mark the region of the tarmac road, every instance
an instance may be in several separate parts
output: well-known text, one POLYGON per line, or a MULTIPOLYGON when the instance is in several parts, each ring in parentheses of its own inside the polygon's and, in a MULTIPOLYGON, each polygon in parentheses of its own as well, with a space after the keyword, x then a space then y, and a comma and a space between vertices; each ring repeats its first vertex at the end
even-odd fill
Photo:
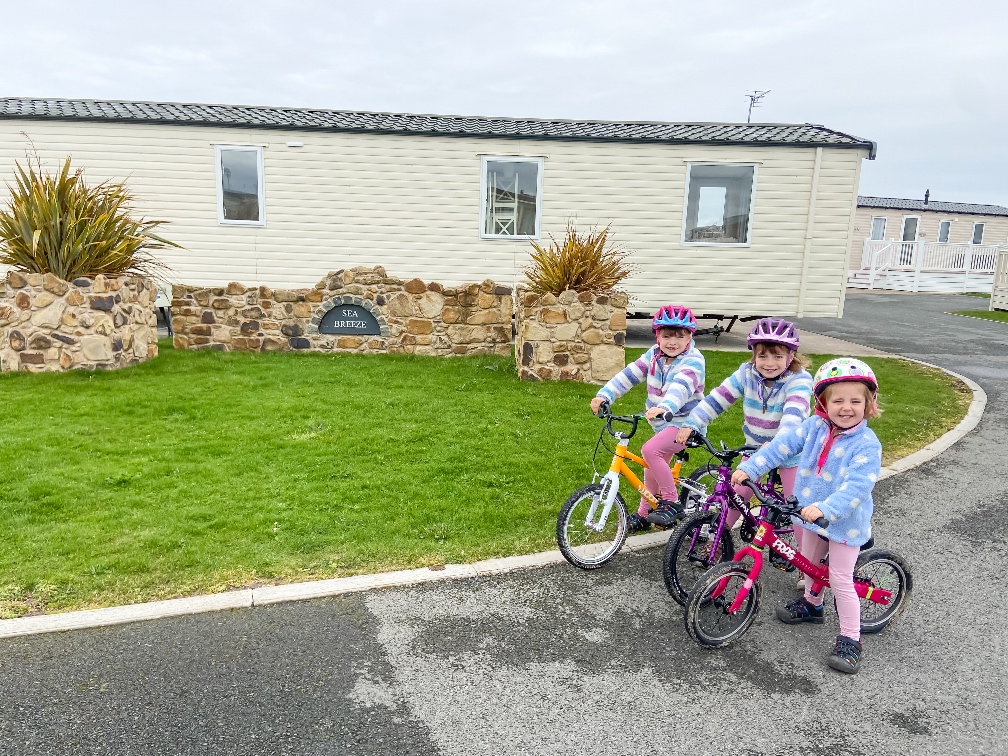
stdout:
POLYGON ((660 578, 660 550, 622 556, 602 570, 586 574, 565 565, 506 575, 0 642, 0 754, 11 754, 709 754, 1008 754, 1008 649, 1001 582, 1008 573, 1008 485, 1000 471, 1008 438, 1008 325, 943 315, 944 310, 986 307, 986 300, 934 295, 850 294, 844 320, 804 320, 802 328, 942 364, 981 383, 990 400, 979 428, 935 461, 882 482, 876 489, 876 537, 908 558, 915 576, 913 599, 904 618, 877 636, 866 636, 863 669, 855 678, 834 673, 822 661, 838 629, 832 610, 824 627, 784 627, 772 619, 772 606, 794 595, 792 576, 765 570, 762 609, 752 629, 738 643, 721 651, 704 651, 684 634, 680 609, 668 599, 660 578))

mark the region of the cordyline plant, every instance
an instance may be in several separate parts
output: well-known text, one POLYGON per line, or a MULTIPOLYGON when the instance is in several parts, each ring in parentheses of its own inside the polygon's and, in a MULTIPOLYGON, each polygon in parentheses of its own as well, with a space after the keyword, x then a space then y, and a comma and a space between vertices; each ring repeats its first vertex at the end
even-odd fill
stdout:
POLYGON ((65 280, 102 274, 111 277, 127 274, 153 275, 168 268, 149 254, 149 250, 179 245, 155 235, 152 231, 166 222, 134 218, 131 213, 132 196, 124 184, 107 181, 92 187, 85 183, 82 168, 72 173, 68 156, 58 175, 43 173, 40 163, 33 167, 29 159, 27 171, 18 162, 16 187, 8 186, 11 198, 7 208, 0 211, 0 263, 31 273, 51 273, 65 280))
POLYGON ((532 291, 539 294, 551 293, 558 294, 566 290, 592 293, 611 292, 634 271, 628 264, 629 252, 617 247, 607 246, 610 225, 599 231, 594 228, 583 234, 578 233, 574 223, 569 220, 563 242, 559 244, 551 234, 548 248, 532 241, 534 250, 531 256, 532 263, 524 272, 532 291))

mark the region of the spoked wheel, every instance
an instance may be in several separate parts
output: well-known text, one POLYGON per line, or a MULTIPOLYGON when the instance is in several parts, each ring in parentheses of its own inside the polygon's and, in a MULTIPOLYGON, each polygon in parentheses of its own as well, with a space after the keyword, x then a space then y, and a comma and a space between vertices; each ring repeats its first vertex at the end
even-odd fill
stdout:
POLYGON ((910 600, 912 588, 912 577, 909 567, 902 557, 888 550, 882 549, 871 549, 861 553, 856 561, 854 575, 854 581, 867 583, 872 587, 888 591, 892 594, 888 605, 879 604, 866 598, 860 598, 861 616, 861 632, 867 634, 879 632, 894 620, 906 607, 910 600))
POLYGON ((713 493, 718 477, 716 469, 712 470, 708 464, 696 469, 685 479, 680 479, 679 502, 685 510, 696 509, 713 493))
POLYGON ((714 540, 719 514, 718 510, 696 512, 682 520, 671 535, 666 545, 663 558, 663 578, 669 594, 679 604, 685 606, 690 591, 697 580, 716 564, 733 559, 735 551, 730 529, 726 528, 715 547, 714 540))
POLYGON ((557 525, 557 541, 561 553, 574 566, 587 570, 599 568, 612 559, 622 547, 627 537, 627 507, 622 497, 618 493, 604 523, 600 523, 603 507, 601 500, 603 484, 595 483, 583 487, 574 492, 560 509, 557 525))
POLYGON ((761 587, 758 581, 754 582, 737 612, 731 615, 728 610, 748 579, 750 567, 737 561, 716 565, 695 583, 689 595, 684 612, 684 620, 687 632, 702 645, 717 648, 722 647, 736 640, 750 627, 757 614, 761 587), (718 595, 713 595, 724 582, 723 588, 718 595))

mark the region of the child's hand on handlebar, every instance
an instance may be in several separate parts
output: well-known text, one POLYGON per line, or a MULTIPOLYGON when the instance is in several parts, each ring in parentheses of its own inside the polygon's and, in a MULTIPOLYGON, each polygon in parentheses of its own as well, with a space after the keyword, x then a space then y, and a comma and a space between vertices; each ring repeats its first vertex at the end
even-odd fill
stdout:
POLYGON ((744 471, 740 469, 736 469, 732 475, 731 480, 732 485, 740 485, 747 480, 749 480, 748 474, 744 471))
POLYGON ((591 402, 591 409, 593 414, 598 415, 600 407, 608 401, 604 397, 600 396, 596 396, 591 402))
POLYGON ((689 427, 683 427, 678 431, 676 438, 676 443, 684 445, 686 444, 693 432, 693 429, 689 427))
POLYGON ((658 407, 652 407, 645 412, 645 419, 652 420, 664 415, 666 411, 664 408, 658 407))
POLYGON ((820 518, 824 517, 823 512, 815 505, 805 506, 800 512, 800 515, 805 522, 813 523, 820 518))

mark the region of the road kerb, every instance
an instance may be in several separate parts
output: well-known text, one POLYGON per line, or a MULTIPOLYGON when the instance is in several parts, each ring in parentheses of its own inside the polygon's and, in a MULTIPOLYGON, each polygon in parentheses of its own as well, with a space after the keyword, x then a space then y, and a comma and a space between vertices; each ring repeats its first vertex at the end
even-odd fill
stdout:
MULTIPOLYGON (((450 564, 441 566, 263 587, 198 596, 114 607, 0 620, 0 638, 11 638, 39 634, 92 628, 185 615, 328 597, 382 588, 403 587, 463 578, 494 575, 557 564, 565 561, 558 550, 491 559, 467 564, 450 564)), ((981 420, 988 399, 984 390, 971 379, 936 365, 915 359, 899 357, 922 365, 939 369, 965 383, 973 392, 973 399, 966 415, 957 426, 927 446, 883 468, 880 480, 916 467, 935 458, 975 428, 981 420)), ((662 546, 668 539, 669 531, 658 531, 629 537, 624 548, 634 552, 662 546)))

